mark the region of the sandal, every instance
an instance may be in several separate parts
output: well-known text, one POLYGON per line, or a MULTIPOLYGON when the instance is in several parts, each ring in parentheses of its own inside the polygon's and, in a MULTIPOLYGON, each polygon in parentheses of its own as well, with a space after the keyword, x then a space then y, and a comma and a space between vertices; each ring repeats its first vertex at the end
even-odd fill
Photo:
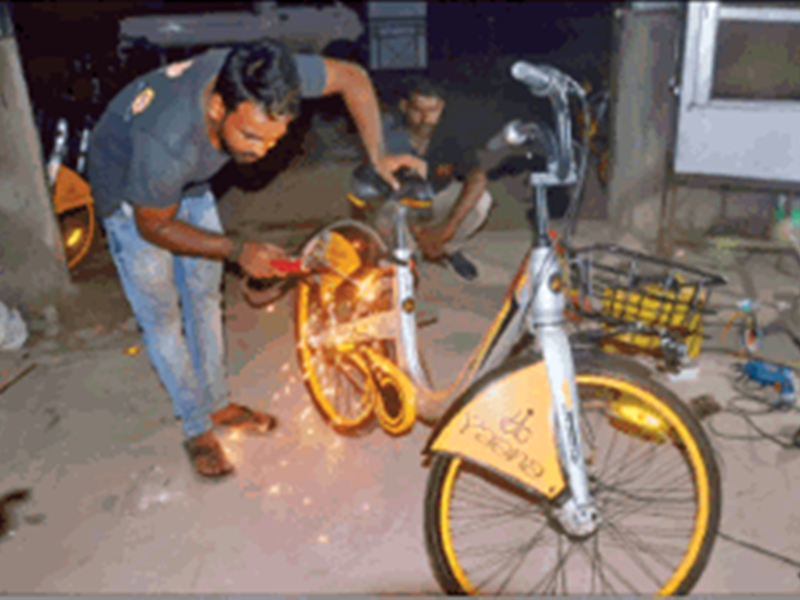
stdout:
POLYGON ((275 418, 263 412, 253 410, 245 406, 231 403, 227 407, 211 415, 212 421, 216 426, 220 427, 233 428, 246 434, 257 435, 262 435, 267 433, 276 427, 277 421, 275 418), (221 416, 225 413, 231 413, 235 413, 228 416, 221 416))
POLYGON ((194 470, 197 475, 207 479, 221 479, 233 473, 235 469, 226 456, 223 448, 211 430, 204 433, 184 441, 184 445, 194 470))

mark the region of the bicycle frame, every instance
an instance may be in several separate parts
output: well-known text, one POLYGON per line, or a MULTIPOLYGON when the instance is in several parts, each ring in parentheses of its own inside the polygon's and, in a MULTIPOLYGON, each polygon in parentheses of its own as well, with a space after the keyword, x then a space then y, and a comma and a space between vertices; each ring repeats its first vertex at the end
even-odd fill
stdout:
POLYGON ((597 516, 588 488, 579 424, 580 415, 573 357, 567 334, 563 327, 565 302, 560 264, 552 242, 540 233, 547 231, 547 209, 545 187, 539 184, 536 197, 540 236, 523 261, 508 293, 503 307, 464 379, 464 383, 470 384, 504 360, 523 328, 522 320, 527 318, 526 328, 535 333, 543 359, 533 369, 523 370, 476 396, 468 404, 459 404, 448 412, 434 431, 425 452, 440 452, 462 456, 518 481, 552 501, 559 496, 568 484, 571 495, 566 501, 563 524, 577 534, 587 534, 597 525, 597 516))
MULTIPOLYGON (((417 331, 411 236, 406 220, 408 207, 398 201, 394 225, 396 245, 391 251, 394 267, 393 311, 371 315, 330 329, 318 336, 314 343, 344 339, 353 344, 381 339, 394 341, 398 351, 396 366, 384 358, 379 366, 398 381, 397 388, 409 395, 423 419, 434 417, 446 402, 461 395, 466 389, 505 360, 524 331, 534 332, 544 360, 533 369, 521 371, 509 382, 475 397, 466 405, 457 403, 441 418, 425 450, 465 456, 554 500, 568 486, 571 493, 562 507, 562 525, 578 535, 591 532, 597 526, 597 515, 588 487, 579 424, 579 406, 573 356, 563 323, 565 302, 560 262, 548 233, 547 187, 576 182, 576 171, 573 153, 568 151, 569 163, 565 165, 561 158, 549 160, 547 172, 531 174, 531 182, 536 191, 537 238, 517 270, 502 307, 480 345, 474 351, 456 380, 445 388, 435 390, 422 364, 417 331)), ((570 120, 564 116, 567 106, 565 90, 552 100, 558 115, 559 141, 571 143, 570 120)))

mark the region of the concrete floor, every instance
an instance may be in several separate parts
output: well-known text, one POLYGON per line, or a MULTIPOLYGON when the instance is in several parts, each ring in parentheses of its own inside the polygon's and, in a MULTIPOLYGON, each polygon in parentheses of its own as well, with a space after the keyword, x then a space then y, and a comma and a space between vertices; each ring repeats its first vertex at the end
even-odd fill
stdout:
MULTIPOLYGON (((53 339, 34 338, 26 352, 0 356, 2 373, 10 374, 34 364, 36 368, 0 395, 0 495, 15 488, 31 488, 31 499, 13 507, 13 532, 0 541, 0 593, 62 593, 441 594, 428 564, 423 537, 423 496, 428 473, 419 455, 430 430, 419 425, 406 437, 392 439, 378 429, 357 439, 338 436, 323 424, 301 383, 294 356, 290 298, 281 299, 272 309, 254 310, 244 303, 229 276, 226 316, 231 387, 235 401, 274 412, 281 425, 268 439, 224 439, 239 469, 235 477, 219 485, 200 482, 192 475, 168 401, 141 347, 105 253, 99 248, 83 267, 80 285, 86 314, 74 316, 79 326, 53 339)), ((800 512, 793 508, 800 475, 800 450, 786 450, 764 441, 729 440, 711 433, 723 474, 722 533, 798 561, 795 566, 719 538, 708 567, 693 593, 800 593, 800 512)), ((466 248, 482 272, 477 283, 462 284, 443 268, 425 264, 422 271, 423 310, 436 311, 440 321, 422 332, 423 346, 440 384, 450 381, 488 326, 528 240, 528 230, 486 228, 466 248)), ((776 291, 798 293, 799 269, 789 261, 777 272, 774 258, 755 256, 745 261, 707 253, 683 255, 689 263, 723 268, 731 284, 715 294, 715 302, 729 304, 752 285, 767 302, 776 291)), ((720 327, 711 326, 696 378, 683 381, 662 380, 685 399, 709 392, 725 407, 733 406, 735 394, 729 379, 731 359, 718 351, 720 327)), ((800 425, 798 413, 775 413, 756 418, 759 426, 774 434, 790 436, 800 425)), ((620 240, 607 223, 587 220, 577 228, 580 242, 620 240)), ((753 434, 739 417, 722 412, 703 423, 726 434, 753 434)), ((768 339, 766 353, 775 360, 797 360, 800 353, 779 337, 768 339)), ((261 236, 294 241, 306 233, 288 230, 264 232, 261 236)), ((237 224, 240 229, 257 226, 250 216, 237 224)))

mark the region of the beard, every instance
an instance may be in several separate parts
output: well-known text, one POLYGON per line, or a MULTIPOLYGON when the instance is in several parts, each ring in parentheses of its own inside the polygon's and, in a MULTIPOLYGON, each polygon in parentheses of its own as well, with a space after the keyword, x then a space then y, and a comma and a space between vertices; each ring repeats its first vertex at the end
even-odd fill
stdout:
POLYGON ((220 150, 238 165, 251 165, 254 161, 248 158, 243 154, 233 150, 228 143, 224 135, 224 126, 229 114, 226 113, 221 122, 217 126, 217 135, 220 145, 220 150))
POLYGON ((430 140, 435 128, 435 125, 425 124, 420 124, 415 126, 409 127, 409 131, 415 138, 426 141, 430 140))

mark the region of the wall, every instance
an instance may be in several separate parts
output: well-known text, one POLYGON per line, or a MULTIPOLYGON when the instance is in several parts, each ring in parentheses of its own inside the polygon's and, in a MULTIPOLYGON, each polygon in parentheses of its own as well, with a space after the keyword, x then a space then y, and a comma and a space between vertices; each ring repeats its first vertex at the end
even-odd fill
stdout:
POLYGON ((616 52, 612 75, 611 141, 614 158, 610 182, 610 215, 620 228, 631 233, 643 243, 655 243, 660 215, 660 202, 665 183, 666 167, 674 123, 676 100, 670 89, 670 82, 677 72, 682 18, 677 10, 652 10, 644 11, 618 10, 616 18, 616 52))
MULTIPOLYGON (((642 10, 621 9, 617 12, 615 40, 616 48, 612 79, 612 146, 614 157, 609 188, 610 216, 620 230, 628 233, 648 250, 657 251, 663 202, 668 199, 669 183, 667 167, 672 168, 677 114, 677 98, 672 88, 679 80, 680 61, 683 51, 684 14, 674 8, 675 3, 642 3, 642 10)), ((713 225, 715 232, 759 236, 768 232, 776 196, 782 190, 770 189, 765 185, 736 186, 730 181, 705 177, 674 177, 674 215, 668 238, 700 240, 713 225)))
POLYGON ((1 26, 7 6, 0 2, 0 132, 0 182, 0 300, 9 305, 19 307, 26 313, 37 310, 46 304, 57 300, 70 289, 69 275, 61 252, 61 241, 45 184, 40 146, 33 122, 27 89, 21 70, 17 45, 11 28, 1 26))

